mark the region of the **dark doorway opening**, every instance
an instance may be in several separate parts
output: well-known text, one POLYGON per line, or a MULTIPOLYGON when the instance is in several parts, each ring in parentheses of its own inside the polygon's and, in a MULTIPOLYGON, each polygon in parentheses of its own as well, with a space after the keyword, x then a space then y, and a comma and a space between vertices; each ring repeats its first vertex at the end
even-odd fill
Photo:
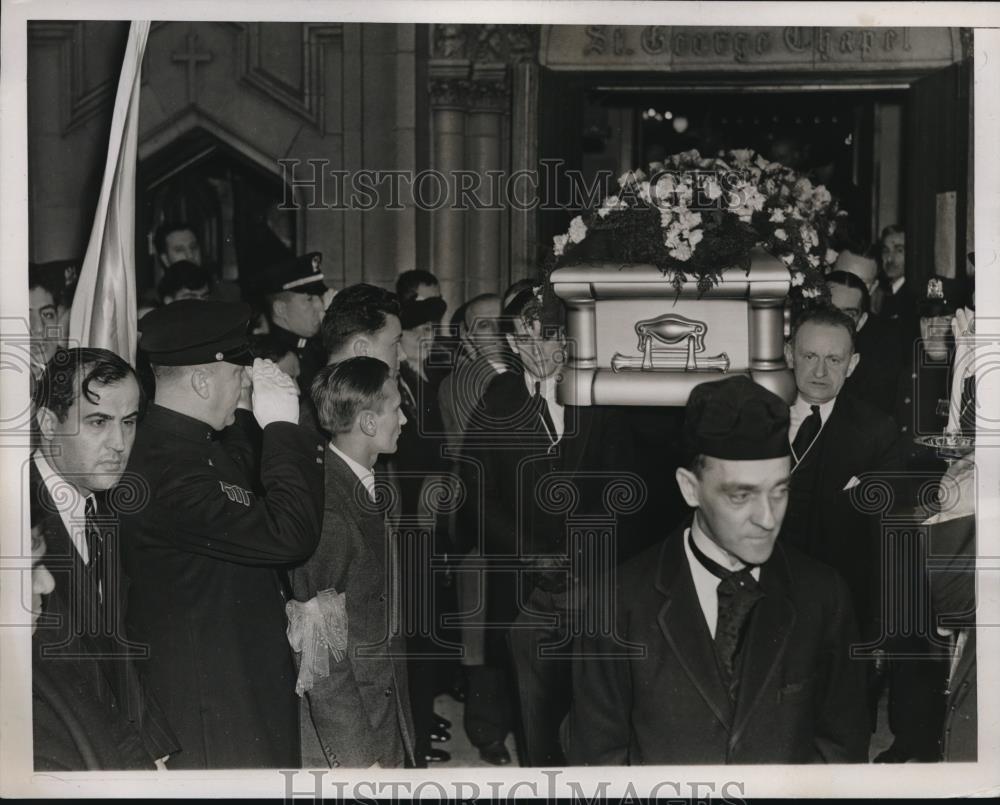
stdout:
POLYGON ((285 187, 280 178, 264 169, 234 148, 201 129, 193 129, 140 163, 137 180, 137 280, 140 291, 155 286, 163 272, 153 244, 153 233, 164 222, 186 222, 192 226, 201 246, 203 264, 213 270, 220 279, 248 289, 256 275, 270 263, 288 254, 296 253, 297 233, 295 211, 278 209, 285 197, 285 187))

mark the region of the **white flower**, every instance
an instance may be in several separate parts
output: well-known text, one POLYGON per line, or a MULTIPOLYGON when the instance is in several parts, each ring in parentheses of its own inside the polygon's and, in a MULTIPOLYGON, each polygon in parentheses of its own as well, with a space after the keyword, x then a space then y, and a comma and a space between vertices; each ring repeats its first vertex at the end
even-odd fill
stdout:
POLYGON ((570 235, 564 234, 554 236, 553 241, 553 251, 556 256, 562 256, 565 247, 570 235))
POLYGON ((722 196, 723 192, 720 183, 714 178, 709 177, 705 182, 704 187, 710 200, 713 201, 722 196))
POLYGON ((704 237, 704 233, 702 229, 698 228, 690 231, 687 237, 688 242, 693 249, 696 245, 702 241, 704 237))
POLYGON ((811 198, 813 191, 813 186, 809 179, 805 177, 800 177, 795 183, 793 190, 796 199, 801 200, 811 198))
POLYGON ((614 210, 627 208, 627 203, 614 194, 605 199, 597 213, 601 218, 605 218, 614 210))
POLYGON ((836 261, 839 255, 838 252, 828 247, 825 254, 825 262, 829 265, 833 265, 836 261))
POLYGON ((673 174, 669 173, 664 173, 657 181, 654 186, 658 200, 663 201, 669 199, 670 195, 674 190, 676 186, 675 178, 673 174))
POLYGON ((802 242, 809 248, 813 248, 819 246, 819 241, 818 236, 814 228, 807 224, 800 227, 799 232, 802 242))
POLYGON ((820 289, 813 287, 815 288, 805 288, 802 293, 804 297, 811 298, 817 298, 820 294, 820 289))
POLYGON ((774 236, 779 240, 783 241, 787 241, 788 237, 786 232, 781 228, 779 228, 774 231, 774 236))
POLYGON ((580 243, 586 236, 587 228, 581 216, 577 216, 570 221, 570 226, 568 234, 569 239, 574 243, 580 243))
POLYGON ((680 261, 688 261, 692 255, 693 250, 685 243, 682 242, 668 252, 671 257, 680 261))
POLYGON ((730 157, 737 166, 747 166, 750 162, 753 152, 748 149, 735 149, 730 152, 730 157))
POLYGON ((790 253, 780 255, 780 259, 788 266, 791 266, 794 261, 794 254, 790 253))
POLYGON ((759 153, 756 157, 755 163, 758 168, 765 170, 769 167, 770 163, 767 159, 762 156, 759 153))
POLYGON ((812 268, 818 268, 820 264, 820 259, 817 255, 813 254, 807 255, 807 260, 809 264, 812 268))
POLYGON ((640 168, 634 171, 628 171, 621 176, 618 180, 619 187, 623 188, 628 184, 637 183, 643 181, 646 177, 644 173, 640 168))
POLYGON ((783 223, 785 220, 785 216, 783 211, 779 208, 774 208, 769 219, 770 222, 777 223, 783 223))
POLYGON ((652 204, 652 200, 650 192, 650 185, 648 181, 641 181, 639 196, 642 201, 647 204, 652 204))
POLYGON ((664 235, 664 241, 667 246, 672 248, 676 247, 680 244, 682 231, 680 227, 675 223, 670 225, 664 235))
POLYGON ((795 287, 803 285, 805 279, 805 275, 800 271, 791 271, 791 283, 792 287, 795 287))
POLYGON ((702 220, 701 213, 693 212, 686 208, 683 208, 678 211, 678 221, 684 229, 692 229, 701 224, 702 220))
POLYGON ((824 185, 818 185, 813 192, 813 201, 815 205, 821 209, 825 207, 831 203, 832 197, 829 191, 824 185))

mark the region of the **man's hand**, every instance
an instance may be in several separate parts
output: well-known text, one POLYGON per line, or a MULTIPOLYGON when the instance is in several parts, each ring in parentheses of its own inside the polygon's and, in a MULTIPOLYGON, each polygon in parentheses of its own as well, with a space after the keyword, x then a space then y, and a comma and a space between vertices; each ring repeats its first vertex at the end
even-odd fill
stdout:
POLYGON ((298 389, 296 383, 271 360, 257 358, 254 362, 252 372, 252 383, 253 391, 252 408, 254 415, 262 429, 274 422, 289 422, 297 425, 299 412, 298 389))

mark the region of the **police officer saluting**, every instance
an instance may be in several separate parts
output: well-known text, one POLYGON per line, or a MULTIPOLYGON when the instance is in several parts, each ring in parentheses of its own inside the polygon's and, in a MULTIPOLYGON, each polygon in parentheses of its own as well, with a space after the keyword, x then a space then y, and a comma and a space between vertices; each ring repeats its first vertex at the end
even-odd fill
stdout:
POLYGON ((252 358, 246 333, 251 311, 246 304, 183 300, 151 312, 140 321, 140 345, 147 353, 156 378, 156 396, 138 430, 128 469, 148 483, 148 500, 133 500, 120 515, 127 572, 131 580, 126 618, 131 639, 149 647, 146 676, 183 748, 171 761, 172 768, 298 767, 299 749, 295 672, 285 634, 284 604, 277 569, 310 557, 318 543, 323 505, 323 444, 298 422, 298 394, 294 382, 271 362, 252 358), (264 432, 259 475, 264 496, 252 492, 257 471, 243 426, 252 426, 251 416, 264 432))
POLYGON ((318 334, 324 314, 323 295, 327 289, 321 269, 322 254, 317 251, 298 257, 291 257, 272 265, 264 271, 259 283, 259 293, 263 297, 270 324, 270 332, 280 345, 296 354, 300 368, 298 380, 302 393, 308 396, 314 376, 328 361, 318 334))

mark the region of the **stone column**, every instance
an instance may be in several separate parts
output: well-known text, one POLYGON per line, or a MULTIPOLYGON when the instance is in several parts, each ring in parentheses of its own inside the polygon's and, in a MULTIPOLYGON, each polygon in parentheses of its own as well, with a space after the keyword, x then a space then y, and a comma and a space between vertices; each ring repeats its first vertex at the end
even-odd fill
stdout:
POLYGON ((454 177, 465 165, 466 108, 469 89, 469 62, 465 60, 435 60, 430 61, 430 87, 432 110, 432 138, 433 170, 443 177, 447 182, 426 180, 422 186, 414 187, 415 200, 419 203, 431 203, 442 192, 447 192, 448 197, 438 203, 431 213, 432 227, 432 252, 433 260, 430 270, 438 277, 443 295, 452 311, 464 301, 465 279, 465 214, 463 210, 451 207, 454 200, 454 177))
POLYGON ((503 217, 507 208, 502 181, 490 179, 490 172, 500 173, 504 170, 503 133, 509 98, 506 64, 501 63, 475 64, 473 68, 467 134, 467 167, 477 175, 479 191, 463 202, 463 206, 474 203, 483 207, 467 210, 466 275, 465 299, 483 293, 502 293, 502 274, 506 274, 501 265, 501 237, 503 217))

